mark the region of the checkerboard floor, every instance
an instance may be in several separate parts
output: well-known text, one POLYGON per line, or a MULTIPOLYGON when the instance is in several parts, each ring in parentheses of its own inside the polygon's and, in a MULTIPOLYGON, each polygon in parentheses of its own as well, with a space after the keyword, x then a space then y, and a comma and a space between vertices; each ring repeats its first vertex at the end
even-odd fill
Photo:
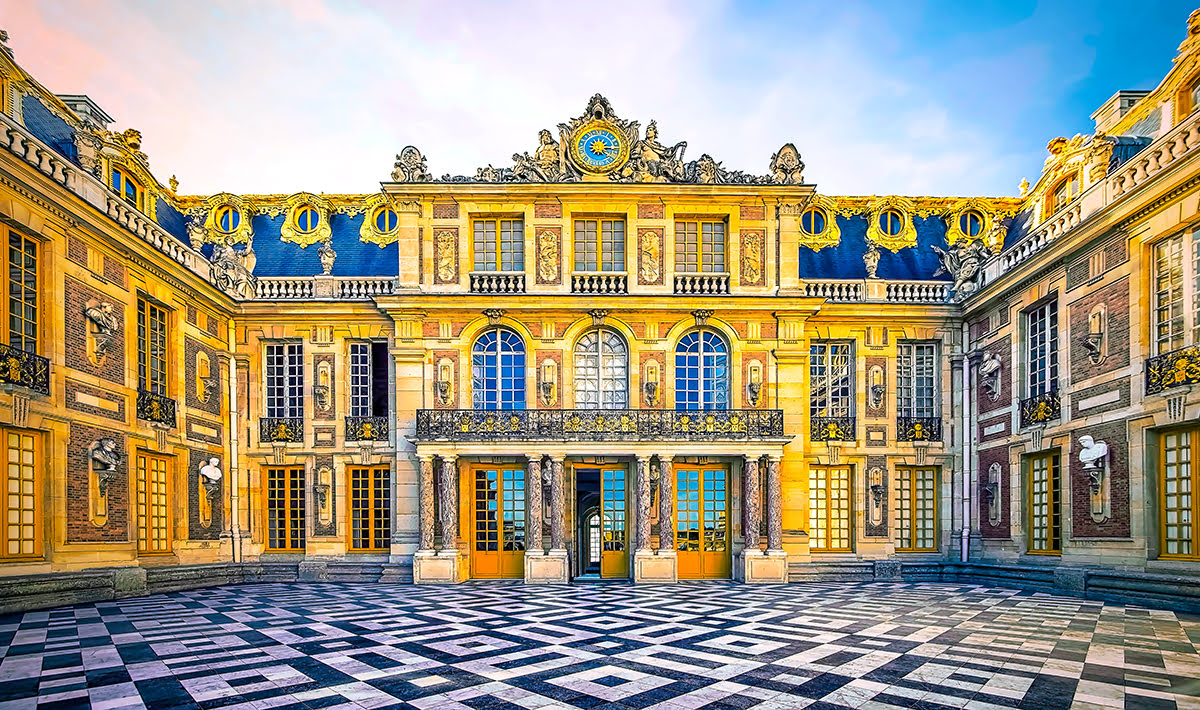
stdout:
POLYGON ((908 583, 817 583, 753 587, 724 582, 685 583, 677 586, 588 585, 533 587, 520 584, 475 582, 453 587, 362 584, 258 584, 173 593, 0 617, 0 708, 334 708, 757 708, 763 710, 853 708, 967 708, 1200 708, 1200 618, 1056 596, 968 585, 908 583))

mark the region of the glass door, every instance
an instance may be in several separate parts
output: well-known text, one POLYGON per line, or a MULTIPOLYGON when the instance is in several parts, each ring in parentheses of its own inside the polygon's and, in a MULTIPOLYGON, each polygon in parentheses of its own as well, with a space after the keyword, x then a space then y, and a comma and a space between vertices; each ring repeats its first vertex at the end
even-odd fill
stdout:
POLYGON ((675 468, 676 484, 676 546, 679 578, 704 579, 730 578, 732 562, 730 551, 728 469, 722 466, 696 466, 682 465, 675 468))
POLYGON ((138 543, 138 554, 152 554, 169 553, 171 549, 171 527, 168 486, 170 466, 167 458, 140 452, 137 456, 136 504, 138 543))
POLYGON ((525 526, 525 472, 523 467, 508 468, 475 468, 473 474, 472 574, 475 578, 520 578, 524 577, 525 526))
POLYGON ((601 526, 603 546, 601 552, 601 578, 624 578, 629 576, 628 561, 628 542, 626 496, 626 470, 622 468, 607 468, 601 470, 601 526))

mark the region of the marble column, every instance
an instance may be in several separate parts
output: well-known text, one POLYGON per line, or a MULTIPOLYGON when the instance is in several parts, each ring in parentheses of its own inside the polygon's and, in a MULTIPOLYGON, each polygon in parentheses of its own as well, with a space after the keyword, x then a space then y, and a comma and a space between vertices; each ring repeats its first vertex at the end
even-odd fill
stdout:
POLYGON ((675 526, 674 522, 674 497, 673 490, 675 473, 672 469, 672 455, 660 455, 659 499, 660 535, 659 551, 674 551, 675 526))
POLYGON ((443 456, 440 471, 440 493, 439 500, 443 550, 452 550, 457 548, 458 518, 458 504, 457 467, 456 456, 443 456))
POLYGON ((554 458, 551 463, 552 468, 551 485, 551 549, 556 550, 565 550, 565 531, 564 527, 565 507, 564 476, 564 462, 562 458, 554 458))
POLYGON ((637 494, 635 504, 635 524, 636 534, 635 549, 641 551, 650 549, 650 506, 652 500, 650 478, 650 457, 637 457, 637 494))
POLYGON ((768 550, 782 550, 782 497, 780 473, 781 458, 777 456, 769 456, 768 461, 766 480, 766 497, 768 550))
POLYGON ((744 535, 745 549, 749 551, 756 551, 759 546, 761 518, 761 511, 759 499, 759 459, 757 455, 746 455, 742 473, 743 485, 742 503, 745 523, 744 535))
POLYGON ((419 456, 420 477, 419 482, 419 550, 433 550, 435 525, 434 514, 434 464, 432 456, 419 456))
POLYGON ((527 505, 526 550, 538 553, 543 553, 543 527, 542 516, 543 512, 542 491, 541 457, 530 457, 527 465, 526 486, 527 505))

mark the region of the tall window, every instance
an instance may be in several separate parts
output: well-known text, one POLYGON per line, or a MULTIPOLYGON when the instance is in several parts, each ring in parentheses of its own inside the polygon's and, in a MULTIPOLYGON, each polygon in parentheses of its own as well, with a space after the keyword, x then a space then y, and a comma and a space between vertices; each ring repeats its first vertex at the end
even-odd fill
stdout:
POLYGON ((304 468, 267 468, 266 474, 267 540, 267 550, 272 551, 303 551, 306 545, 305 514, 306 507, 305 474, 304 468))
POLYGON ((475 409, 494 410, 525 409, 525 352, 523 343, 517 334, 509 330, 497 328, 485 332, 476 341, 473 348, 472 365, 473 399, 475 409))
POLYGON ((1161 553, 1164 557, 1175 557, 1200 560, 1200 537, 1196 524, 1197 516, 1200 512, 1200 499, 1196 495, 1200 487, 1200 461, 1197 456, 1200 451, 1200 427, 1161 433, 1160 457, 1161 553))
POLYGON ((936 552, 938 548, 937 537, 937 493, 938 469, 930 467, 900 467, 898 471, 898 506, 896 512, 896 551, 901 552, 936 552))
POLYGON ((300 418, 304 417, 303 398, 303 352, 301 343, 279 343, 266 345, 266 417, 271 418, 300 418))
POLYGON ((724 273, 726 269, 726 259, 725 222, 677 221, 675 227, 675 270, 681 273, 724 273))
POLYGON ((810 509, 809 537, 811 550, 826 552, 848 552, 852 550, 851 524, 851 481, 852 469, 848 466, 811 466, 809 479, 810 509))
POLYGON ((114 167, 112 171, 112 187, 129 205, 145 213, 145 191, 141 184, 131 177, 125 169, 120 167, 114 167))
POLYGON ((6 287, 2 307, 3 321, 0 326, 4 344, 29 353, 38 353, 38 321, 39 317, 38 300, 38 277, 39 255, 37 242, 1 224, 0 233, 5 239, 3 266, 6 276, 6 287))
POLYGON ((724 340, 716 333, 709 331, 694 331, 684 336, 677 345, 675 361, 675 398, 677 410, 724 409, 729 408, 728 359, 728 349, 724 340))
POLYGON ((474 271, 524 271, 524 232, 523 221, 519 219, 482 219, 473 221, 474 271))
POLYGON ((584 409, 622 409, 628 407, 627 388, 628 377, 627 352, 623 339, 614 331, 605 329, 587 333, 578 341, 575 351, 575 387, 576 407, 584 409))
POLYGON ((1049 208, 1049 214, 1056 213, 1077 197, 1079 193, 1079 179, 1078 172, 1065 178, 1057 184, 1051 193, 1049 208))
POLYGON ((138 346, 139 368, 139 389, 156 394, 167 395, 167 371, 166 362, 167 340, 167 313, 164 308, 144 298, 138 298, 138 346))
POLYGON ((1029 521, 1028 532, 1029 552, 1039 554, 1061 554, 1061 512, 1060 457, 1058 453, 1049 453, 1028 458, 1028 501, 1029 521))
POLYGON ((852 342, 839 342, 819 341, 812 344, 810 348, 810 417, 849 417, 854 415, 854 379, 852 342))
POLYGON ((386 551, 390 549, 391 520, 390 489, 390 470, 385 468, 351 468, 349 472, 350 478, 350 507, 351 549, 358 551, 386 551))
POLYGON ((903 417, 923 417, 930 418, 938 416, 937 397, 937 342, 902 342, 898 345, 897 386, 898 416, 903 417))
POLYGON ((1189 345, 1200 344, 1200 233, 1192 232, 1188 234, 1178 234, 1157 243, 1154 248, 1154 338, 1155 354, 1164 354, 1189 345))
POLYGON ((387 361, 388 355, 386 342, 355 342, 350 344, 349 358, 350 382, 350 406, 349 417, 375 417, 386 416, 388 412, 388 384, 387 361))
POLYGON ((1038 396, 1057 390, 1058 364, 1058 342, 1057 338, 1058 314, 1056 301, 1051 301, 1027 313, 1028 369, 1028 397, 1038 396))
POLYGON ((0 549, 0 559, 36 556, 41 554, 41 517, 39 472, 46 464, 41 452, 41 433, 0 426, 0 440, 3 444, 5 466, 3 479, 3 545, 0 549))
POLYGON ((596 271, 625 271, 625 223, 621 220, 576 220, 574 232, 574 269, 581 272, 596 271))

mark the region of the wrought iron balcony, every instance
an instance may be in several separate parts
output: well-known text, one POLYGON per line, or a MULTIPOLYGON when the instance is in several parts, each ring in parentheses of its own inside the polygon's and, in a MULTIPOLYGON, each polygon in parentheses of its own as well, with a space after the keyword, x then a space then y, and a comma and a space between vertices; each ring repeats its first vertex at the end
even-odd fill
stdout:
POLYGON ((139 389, 137 396, 136 409, 137 419, 148 421, 154 424, 161 424, 172 428, 176 427, 176 401, 163 395, 139 389))
POLYGON ((389 437, 389 418, 384 416, 356 417, 347 416, 345 420, 345 441, 387 441, 389 437))
POLYGON ((304 442, 304 418, 286 418, 266 417, 260 419, 260 443, 304 442))
POLYGON ((856 441, 856 421, 854 416, 832 417, 815 417, 810 417, 810 441, 856 441))
POLYGON ((16 385, 32 390, 43 395, 49 395, 49 359, 5 344, 0 344, 0 384, 16 385))
POLYGON ((902 441, 943 441, 942 429, 942 419, 938 417, 897 417, 897 440, 902 441))
POLYGON ((1058 420, 1061 414, 1061 405, 1058 390, 1051 390, 1045 393, 1021 400, 1020 407, 1020 424, 1021 428, 1058 420))
POLYGON ((575 409, 571 410, 417 410, 416 439, 420 441, 651 441, 664 440, 701 441, 752 441, 784 438, 782 410, 734 410, 575 409))
POLYGON ((1200 345, 1193 345, 1147 359, 1145 363, 1145 382, 1146 394, 1156 394, 1171 388, 1196 384, 1200 384, 1200 345))

